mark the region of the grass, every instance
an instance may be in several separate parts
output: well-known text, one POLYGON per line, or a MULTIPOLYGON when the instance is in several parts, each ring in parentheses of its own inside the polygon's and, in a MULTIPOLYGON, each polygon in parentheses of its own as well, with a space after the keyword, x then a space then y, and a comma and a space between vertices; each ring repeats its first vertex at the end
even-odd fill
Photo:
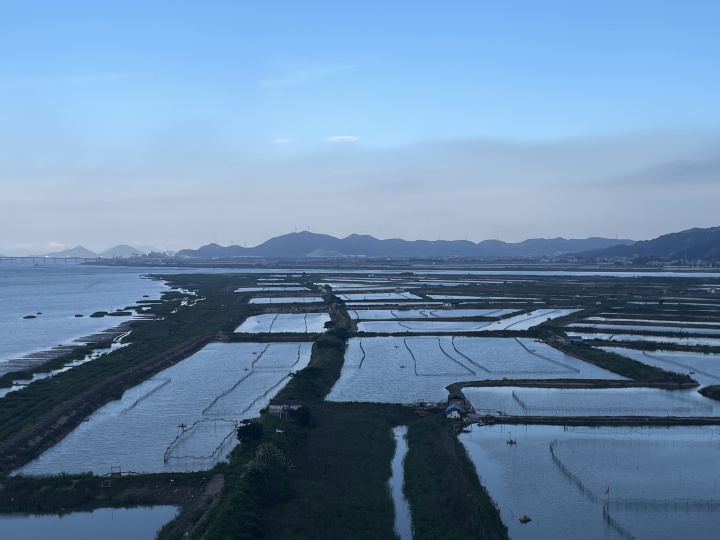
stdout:
POLYGON ((574 345, 554 344, 550 343, 557 349, 567 354, 636 381, 696 386, 696 382, 687 375, 668 371, 636 361, 618 354, 597 349, 585 344, 574 345))
POLYGON ((480 482, 475 468, 464 447, 455 434, 453 425, 439 413, 410 424, 408 431, 408 452, 405 459, 405 493, 410 506, 413 522, 413 539, 418 540, 429 540, 504 539, 508 538, 507 530, 492 499, 480 482))

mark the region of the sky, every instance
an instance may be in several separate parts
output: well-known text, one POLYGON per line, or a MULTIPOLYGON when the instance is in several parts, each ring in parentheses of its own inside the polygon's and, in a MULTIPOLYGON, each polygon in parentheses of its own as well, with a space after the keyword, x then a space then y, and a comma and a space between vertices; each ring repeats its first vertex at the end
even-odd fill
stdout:
POLYGON ((688 228, 720 226, 720 72, 718 68, 720 1, 590 0, 331 1, 155 0, 0 0, 0 254, 47 253, 80 245, 96 251, 122 243, 174 250, 215 243, 254 246, 274 236, 304 230, 343 237, 356 232, 381 238, 499 240, 515 242, 538 237, 647 239, 688 228))

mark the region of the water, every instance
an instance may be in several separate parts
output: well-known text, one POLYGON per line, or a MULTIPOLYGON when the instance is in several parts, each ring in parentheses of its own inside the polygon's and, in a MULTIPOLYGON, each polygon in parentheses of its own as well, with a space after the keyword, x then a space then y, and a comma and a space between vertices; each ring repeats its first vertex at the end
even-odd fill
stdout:
POLYGON ((393 429, 393 433, 396 443, 395 453, 392 462, 392 475, 389 481, 389 485, 393 500, 395 512, 395 531, 401 540, 412 540, 412 533, 411 514, 409 504, 403 493, 404 473, 404 461, 408 448, 406 437, 407 433, 407 426, 399 426, 393 429))
POLYGON ((9 388, 0 388, 0 398, 4 397, 9 393, 15 391, 19 391, 25 388, 30 384, 35 381, 55 376, 85 363, 89 362, 113 351, 128 345, 127 343, 121 343, 115 340, 109 348, 94 351, 81 359, 65 363, 63 367, 42 372, 36 372, 32 374, 32 378, 27 380, 19 379, 13 381, 13 386, 9 388))
POLYGON ((565 428, 557 426, 474 426, 470 433, 460 435, 483 483, 496 503, 513 539, 627 539, 620 531, 621 527, 638 539, 715 538, 717 533, 717 520, 720 516, 720 430, 716 428, 565 428), (518 520, 524 513, 534 520, 523 526, 518 520), (605 504, 614 523, 604 520, 603 508, 605 504), (517 440, 517 445, 507 445, 508 437, 517 440))
POLYGON ((28 475, 93 472, 100 475, 110 472, 111 467, 120 467, 123 471, 146 472, 165 472, 206 470, 225 459, 226 453, 236 444, 235 427, 240 420, 259 416, 259 412, 289 379, 289 373, 304 368, 309 361, 312 343, 243 343, 227 344, 215 343, 126 392, 120 400, 111 402, 99 409, 56 445, 15 473, 28 475))
POLYGON ((594 339, 612 341, 646 341, 660 344, 665 343, 671 343, 689 346, 720 346, 720 338, 681 337, 633 334, 617 334, 599 333, 584 331, 574 331, 572 335, 577 335, 587 340, 594 339))
POLYGON ((413 336, 408 338, 396 337, 354 338, 349 340, 341 375, 327 398, 332 401, 355 401, 397 403, 414 403, 420 401, 444 401, 447 397, 446 386, 455 382, 490 379, 517 378, 577 378, 622 379, 622 377, 567 355, 547 345, 529 339, 413 336))
POLYGON ((297 303, 322 303, 323 301, 322 297, 318 296, 301 296, 299 297, 254 297, 250 299, 249 303, 254 304, 274 304, 297 303))
POLYGON ((142 278, 146 271, 122 268, 53 264, 38 266, 0 264, 0 325, 4 331, 0 344, 0 374, 23 368, 23 364, 8 361, 60 345, 71 345, 76 339, 100 332, 126 321, 128 317, 113 317, 91 318, 87 316, 97 311, 115 311, 134 304, 146 295, 151 299, 159 299, 161 294, 167 288, 163 282, 142 278), (36 315, 36 319, 22 319, 28 315, 36 315), (84 317, 74 317, 80 313, 84 317))
POLYGON ((153 539, 162 526, 176 516, 177 508, 173 506, 156 506, 154 507, 120 508, 102 508, 87 512, 74 512, 62 515, 42 514, 8 514, 0 515, 0 529, 5 539, 12 540, 18 539, 27 540, 96 540, 100 537, 104 540, 126 540, 130 538, 138 540, 153 539))
POLYGON ((704 386, 720 384, 720 355, 706 353, 671 351, 643 351, 625 348, 613 347, 602 347, 605 351, 616 353, 641 362, 670 371, 689 374, 693 372, 690 376, 704 386))
POLYGON ((681 333, 700 334, 706 334, 720 337, 720 327, 710 328, 696 328, 688 326, 678 327, 669 326, 651 325, 612 324, 598 323, 586 323, 582 322, 567 325, 568 328, 575 328, 580 327, 593 328, 601 331, 608 332, 620 330, 624 331, 651 332, 673 334, 681 333))
POLYGON ((387 301, 392 300, 422 300, 421 297, 408 293, 382 292, 376 293, 357 293, 337 294, 341 299, 347 301, 368 301, 383 300, 387 301))
POLYGON ((671 390, 648 388, 586 389, 533 388, 519 387, 484 387, 482 388, 466 388, 462 391, 479 414, 502 412, 506 414, 518 416, 663 416, 676 416, 707 417, 720 415, 720 404, 702 396, 694 390, 671 390))
POLYGON ((237 293, 258 292, 277 292, 298 291, 302 291, 309 292, 308 288, 301 286, 284 286, 276 285, 278 286, 256 287, 247 287, 237 288, 233 291, 237 293))
POLYGON ((577 311, 576 309, 540 309, 527 313, 507 318, 500 321, 492 322, 448 321, 377 321, 359 322, 357 331, 381 333, 404 333, 408 332, 419 333, 452 333, 507 330, 515 330, 519 331, 526 330, 554 318, 562 317, 577 311))
POLYGON ((325 331, 324 324, 330 320, 330 316, 325 313, 306 313, 276 314, 270 313, 247 318, 234 332, 249 333, 321 333, 325 331))
POLYGON ((489 317, 501 317, 517 311, 512 309, 448 309, 436 308, 434 309, 404 310, 382 309, 350 310, 349 313, 354 319, 361 320, 391 320, 396 318, 405 319, 431 319, 454 318, 489 317))

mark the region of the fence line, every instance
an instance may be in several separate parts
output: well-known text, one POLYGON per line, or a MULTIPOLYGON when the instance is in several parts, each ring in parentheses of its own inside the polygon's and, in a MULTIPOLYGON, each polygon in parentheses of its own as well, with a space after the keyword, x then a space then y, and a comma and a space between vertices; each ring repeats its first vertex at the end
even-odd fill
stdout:
POLYGON ((460 366, 471 374, 476 375, 477 373, 466 366, 456 359, 454 358, 446 352, 442 346, 441 338, 437 336, 438 344, 438 345, 443 354, 449 359, 453 362, 460 366))
POLYGON ((219 453, 221 449, 226 443, 230 437, 234 435, 239 424, 236 420, 220 418, 204 418, 193 422, 190 427, 184 428, 168 446, 164 454, 164 462, 166 462, 170 459, 210 459, 214 457, 219 453), (220 444, 215 449, 210 456, 181 456, 183 457, 172 456, 172 452, 177 446, 180 440, 188 433, 195 429, 200 424, 205 422, 225 422, 233 424, 233 428, 228 435, 225 436, 220 444))
POLYGON ((136 400, 129 406, 122 411, 124 413, 129 411, 135 407, 141 402, 171 382, 170 377, 165 379, 148 379, 151 380, 160 380, 164 381, 164 382, 151 390, 136 400))
POLYGON ((550 443, 550 451, 553 460, 568 479, 576 485, 581 491, 585 495, 593 502, 597 502, 597 496, 573 473, 563 464, 559 457, 556 456, 555 451, 555 447, 557 443, 557 438, 550 443))
POLYGON ((473 365, 486 372, 491 374, 495 372, 488 369, 482 365, 476 362, 468 356, 464 354, 458 350, 455 344, 455 336, 452 336, 451 341, 454 350, 462 357, 469 361, 473 365))
POLYGON ((603 517, 606 523, 613 529, 617 532, 624 538, 628 540, 635 540, 635 536, 633 535, 613 518, 610 516, 608 508, 607 509, 607 503, 603 505, 603 517))

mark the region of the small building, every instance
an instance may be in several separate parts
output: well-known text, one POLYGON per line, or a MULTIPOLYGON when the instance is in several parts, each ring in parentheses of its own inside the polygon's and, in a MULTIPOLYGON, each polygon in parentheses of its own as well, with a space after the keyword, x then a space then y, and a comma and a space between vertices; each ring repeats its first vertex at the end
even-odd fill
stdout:
POLYGON ((454 392, 449 394, 447 401, 448 405, 458 404, 462 407, 464 406, 465 402, 465 396, 462 394, 458 392, 454 392))
POLYGON ((284 399, 271 399, 269 403, 269 411, 271 415, 276 416, 282 416, 284 412, 287 412, 291 410, 297 410, 302 406, 302 402, 300 400, 284 399))
POLYGON ((460 418, 464 411, 461 405, 455 403, 445 408, 445 413, 446 417, 455 419, 460 418))
POLYGON ((582 344, 584 340, 583 337, 579 336, 567 336, 565 339, 565 344, 569 345, 573 345, 582 344))

